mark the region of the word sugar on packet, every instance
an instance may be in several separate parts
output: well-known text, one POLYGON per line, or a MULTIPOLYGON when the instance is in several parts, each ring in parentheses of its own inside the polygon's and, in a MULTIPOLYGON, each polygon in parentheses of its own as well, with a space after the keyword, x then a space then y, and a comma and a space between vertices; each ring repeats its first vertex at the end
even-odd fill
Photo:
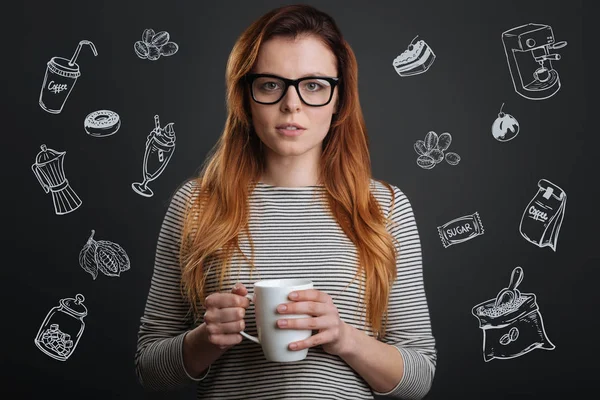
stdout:
POLYGON ((566 202, 566 193, 558 186, 545 179, 540 179, 538 183, 538 190, 524 211, 519 228, 521 235, 530 242, 541 248, 548 246, 553 250, 556 251, 558 236, 565 212, 566 202))
POLYGON ((483 226, 478 212, 454 219, 437 228, 444 248, 446 248, 454 244, 461 243, 483 234, 484 232, 483 226))

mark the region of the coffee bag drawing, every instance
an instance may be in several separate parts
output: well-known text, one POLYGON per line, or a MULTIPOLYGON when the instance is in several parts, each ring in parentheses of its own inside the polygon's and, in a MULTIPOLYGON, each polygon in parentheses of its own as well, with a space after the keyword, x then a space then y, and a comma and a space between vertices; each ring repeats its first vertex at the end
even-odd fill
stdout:
POLYGON ((118 131, 121 125, 121 120, 119 115, 115 112, 108 110, 98 110, 87 115, 84 120, 84 128, 87 134, 94 137, 106 137, 112 135, 118 131))
POLYGON ((558 237, 559 233, 565 213, 566 203, 566 193, 560 187, 545 179, 541 179, 538 183, 538 190, 523 212, 519 228, 521 235, 528 241, 541 248, 547 246, 556 252, 558 237))
POLYGON ((434 131, 429 131, 423 140, 417 140, 414 146, 415 151, 419 155, 416 162, 422 169, 431 169, 444 160, 451 165, 456 165, 460 162, 461 158, 459 155, 453 152, 443 152, 447 151, 452 141, 452 138, 450 134, 446 132, 438 136, 434 131))
POLYGON ((528 23, 508 30, 502 33, 502 41, 511 77, 515 91, 524 98, 532 100, 540 100, 549 98, 558 92, 561 86, 558 72, 554 68, 552 62, 562 59, 559 53, 550 53, 567 45, 566 41, 555 42, 553 31, 550 26, 543 24, 528 23))
POLYGON ((61 112, 78 78, 81 74, 79 65, 76 62, 83 44, 90 46, 94 56, 97 56, 97 51, 93 43, 87 40, 82 40, 79 43, 71 59, 59 57, 53 57, 48 62, 41 89, 39 100, 40 107, 49 113, 56 114, 61 112))
POLYGON ((418 34, 411 42, 406 50, 405 50, 393 60, 393 66, 395 70, 401 77, 405 77, 424 73, 429 69, 435 60, 436 56, 433 51, 424 40, 418 40, 415 44, 418 34))
POLYGON ((438 227, 438 232, 444 248, 473 239, 475 237, 484 234, 483 226, 478 212, 457 218, 450 221, 441 226, 438 227))
POLYGON ((501 142, 506 142, 513 139, 518 135, 520 128, 518 121, 511 115, 503 112, 504 103, 503 102, 497 117, 492 125, 491 129, 493 137, 497 140, 501 142))
POLYGON ((132 187, 135 192, 145 197, 150 197, 155 193, 146 185, 151 181, 156 180, 164 170, 174 153, 176 142, 175 132, 173 127, 174 123, 169 123, 163 128, 161 128, 158 115, 155 115, 155 127, 147 137, 146 146, 143 162, 143 181, 133 183, 132 187))
POLYGON ((91 234, 79 254, 79 263, 82 269, 92 275, 94 280, 98 277, 98 270, 105 275, 111 277, 119 277, 122 272, 130 269, 130 261, 124 249, 119 245, 113 242, 105 240, 94 240, 95 230, 91 230, 91 234))
POLYGON ((76 193, 71 187, 65 176, 64 167, 64 159, 66 152, 58 152, 52 149, 47 148, 45 144, 41 144, 41 150, 37 155, 34 163, 31 167, 34 174, 37 178, 45 193, 51 193, 56 215, 63 215, 72 212, 81 206, 82 202, 76 193))
POLYGON ((83 295, 77 294, 75 298, 64 298, 59 301, 59 305, 54 307, 48 312, 39 329, 35 337, 34 342, 39 349, 48 356, 60 361, 65 361, 72 355, 80 340, 85 328, 85 323, 83 319, 89 312, 83 303, 85 299, 83 295))
POLYGON ((535 349, 552 350, 556 347, 549 340, 545 331, 542 317, 536 299, 536 295, 532 293, 522 293, 517 288, 523 279, 523 269, 519 266, 512 271, 509 286, 499 291, 495 298, 482 302, 472 308, 472 313, 478 320, 483 333, 483 356, 485 363, 495 359, 509 359, 521 356, 535 349))
POLYGON ((170 41, 170 36, 168 32, 163 31, 155 33, 153 29, 145 29, 142 35, 142 40, 134 43, 134 50, 137 56, 142 59, 147 59, 153 61, 157 60, 162 56, 170 56, 176 53, 180 47, 174 42, 170 41))

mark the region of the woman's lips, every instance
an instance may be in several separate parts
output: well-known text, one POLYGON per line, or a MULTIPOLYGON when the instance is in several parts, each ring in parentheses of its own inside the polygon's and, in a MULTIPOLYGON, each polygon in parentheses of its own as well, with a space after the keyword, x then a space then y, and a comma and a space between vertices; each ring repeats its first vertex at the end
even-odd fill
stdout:
POLYGON ((280 134, 286 136, 298 136, 302 134, 305 129, 300 129, 290 130, 281 128, 277 128, 276 131, 280 134))

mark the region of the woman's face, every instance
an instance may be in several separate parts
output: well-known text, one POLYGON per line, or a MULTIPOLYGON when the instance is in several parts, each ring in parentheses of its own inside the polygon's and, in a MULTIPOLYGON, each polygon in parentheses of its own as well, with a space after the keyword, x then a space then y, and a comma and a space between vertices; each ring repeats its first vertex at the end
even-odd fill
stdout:
MULTIPOLYGON (((295 88, 291 84, 284 96, 278 103, 268 105, 260 104, 250 98, 252 120, 255 131, 263 143, 267 157, 273 157, 300 156, 309 153, 321 154, 322 142, 329 130, 333 114, 337 111, 338 89, 334 88, 333 97, 328 105, 317 107, 309 106, 302 102, 295 88), (276 126, 293 122, 305 128, 298 136, 286 136, 277 131, 276 126)), ((290 79, 296 79, 306 76, 338 77, 335 56, 328 48, 313 36, 305 36, 296 40, 279 37, 275 37, 262 44, 255 67, 251 72, 256 73, 267 73, 290 79)), ((274 86, 269 84, 269 89, 274 86)))

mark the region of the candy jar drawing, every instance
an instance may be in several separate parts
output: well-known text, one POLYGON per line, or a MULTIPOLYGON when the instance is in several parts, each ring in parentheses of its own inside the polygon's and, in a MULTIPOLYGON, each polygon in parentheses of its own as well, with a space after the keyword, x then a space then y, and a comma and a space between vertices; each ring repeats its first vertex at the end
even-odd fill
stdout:
POLYGON ((45 144, 41 144, 41 150, 36 157, 36 161, 31 167, 40 184, 46 193, 51 192, 56 215, 61 215, 69 213, 77 209, 83 203, 70 185, 65 176, 63 164, 66 152, 59 152, 47 148, 45 144))
POLYGON ((169 123, 163 128, 160 127, 159 116, 155 114, 155 127, 150 133, 147 138, 143 164, 143 181, 132 183, 133 190, 144 197, 150 197, 155 193, 146 185, 151 181, 155 180, 163 172, 174 153, 176 140, 173 125, 175 123, 169 123))
POLYGON ((59 300, 59 305, 54 307, 50 310, 42 323, 34 340, 37 347, 43 352, 53 358, 60 361, 65 361, 71 356, 77 345, 85 328, 85 324, 83 319, 87 314, 87 308, 82 304, 85 299, 83 295, 77 294, 75 298, 67 298, 59 300))
POLYGON ((57 114, 61 112, 65 103, 79 76, 81 75, 79 66, 76 61, 81 49, 82 45, 86 44, 90 46, 94 56, 97 56, 97 51, 93 43, 87 40, 81 40, 79 44, 70 60, 62 57, 53 57, 47 63, 47 67, 41 89, 39 100, 39 105, 46 111, 53 114, 57 114))

